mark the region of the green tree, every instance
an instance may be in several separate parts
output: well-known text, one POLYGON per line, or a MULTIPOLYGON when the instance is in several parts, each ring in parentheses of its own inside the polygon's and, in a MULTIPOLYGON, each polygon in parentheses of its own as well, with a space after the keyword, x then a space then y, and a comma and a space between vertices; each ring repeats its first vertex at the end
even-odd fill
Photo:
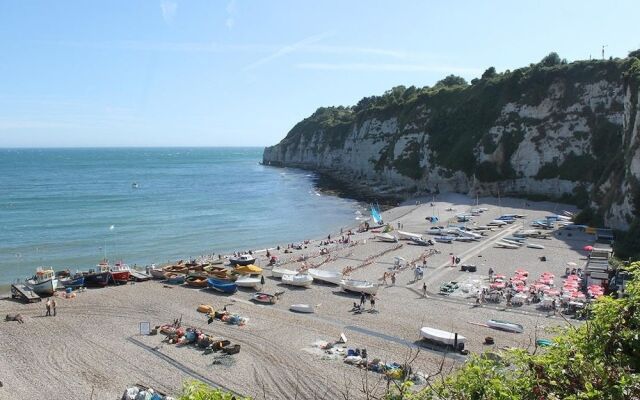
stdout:
POLYGON ((539 64, 545 67, 550 67, 562 64, 562 61, 559 55, 555 52, 551 52, 541 60, 539 64))
POLYGON ((467 81, 462 77, 451 74, 443 79, 437 82, 436 85, 437 86, 453 87, 454 86, 464 86, 468 85, 467 81))
POLYGON ((497 75, 495 67, 491 66, 482 74, 481 79, 489 79, 494 77, 497 75))

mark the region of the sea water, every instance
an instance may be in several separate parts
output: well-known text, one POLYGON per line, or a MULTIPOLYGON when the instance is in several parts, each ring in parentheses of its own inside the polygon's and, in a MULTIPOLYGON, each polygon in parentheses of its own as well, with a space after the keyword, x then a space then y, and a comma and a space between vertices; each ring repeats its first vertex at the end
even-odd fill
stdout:
POLYGON ((37 266, 51 266, 57 269, 85 270, 92 267, 105 257, 111 261, 119 260, 139 266, 183 259, 205 254, 264 248, 327 235, 356 224, 362 208, 357 202, 320 193, 314 185, 315 177, 307 171, 261 166, 262 148, 128 148, 124 149, 0 149, 0 284, 33 275, 37 266))

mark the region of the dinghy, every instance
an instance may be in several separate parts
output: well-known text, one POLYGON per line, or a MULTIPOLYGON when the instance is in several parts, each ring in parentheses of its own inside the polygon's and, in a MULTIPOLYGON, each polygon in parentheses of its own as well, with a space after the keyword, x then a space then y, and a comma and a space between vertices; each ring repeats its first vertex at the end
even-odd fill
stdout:
POLYGON ((518 246, 519 247, 523 245, 524 243, 517 241, 515 241, 507 239, 502 239, 502 242, 518 246))
POLYGON ((284 292, 278 292, 272 295, 273 294, 264 293, 262 292, 258 292, 253 294, 251 299, 256 302, 261 303, 271 304, 275 304, 279 298, 279 296, 284 292))
POLYGON ((160 268, 156 268, 155 266, 152 266, 149 270, 150 275, 155 279, 165 279, 165 275, 164 277, 165 272, 164 270, 160 268))
POLYGON ((203 276, 197 275, 189 275, 185 280, 185 286, 197 288, 202 288, 207 287, 207 278, 203 276))
POLYGON ((518 245, 502 242, 497 242, 495 245, 496 247, 510 249, 518 249, 519 247, 518 245))
POLYGON ((507 224, 507 222, 499 220, 492 220, 486 225, 489 226, 496 226, 501 227, 507 224))
POLYGON ((235 293, 237 290, 237 285, 231 282, 218 280, 212 278, 208 278, 207 282, 209 287, 215 290, 219 291, 223 293, 235 293))
POLYGON ((521 333, 525 330, 522 325, 506 321, 490 319, 487 323, 488 326, 495 329, 511 332, 517 333, 521 333))
POLYGON ((366 281, 360 280, 347 279, 340 282, 340 285, 343 290, 348 291, 359 293, 371 294, 375 295, 377 293, 378 287, 376 284, 366 281))
POLYGON ((460 350, 464 349, 464 344, 467 339, 463 336, 458 334, 456 342, 456 334, 454 333, 428 327, 424 327, 420 329, 420 336, 425 340, 440 345, 456 347, 456 350, 460 350))
POLYGON ((276 278, 282 278, 282 276, 287 275, 293 275, 298 274, 298 271, 277 267, 276 267, 271 270, 271 276, 275 277, 276 278))
POLYGON ((282 276, 282 283, 288 285, 306 287, 310 286, 313 281, 312 275, 307 274, 288 274, 282 276))
POLYGON ((290 306, 290 310, 294 312, 303 313, 314 313, 314 310, 312 306, 308 304, 293 304, 290 306))
POLYGON ((455 237, 449 236, 437 236, 433 238, 436 242, 443 243, 452 243, 453 240, 455 240, 455 237))
POLYGON ((536 249, 542 249, 546 248, 544 246, 539 244, 530 243, 525 247, 536 249))
POLYGON ((397 231, 399 238, 399 239, 403 240, 422 239, 422 235, 414 233, 402 231, 397 231))
POLYGON ((378 239, 378 240, 386 242, 397 242, 398 240, 398 238, 394 236, 387 233, 379 233, 374 236, 378 239))
POLYGON ((435 244, 430 240, 426 240, 422 238, 413 238, 412 237, 411 242, 417 245, 426 246, 435 244))
POLYGON ((342 274, 337 272, 323 270, 317 269, 309 269, 308 274, 312 277, 314 281, 316 280, 333 284, 338 285, 342 279, 342 274))
POLYGON ((250 276, 242 276, 238 277, 235 281, 235 284, 239 287, 244 287, 257 288, 257 286, 261 284, 261 279, 255 276, 248 275, 250 276))
POLYGON ((185 282, 186 276, 185 274, 168 272, 164 275, 167 282, 167 283, 176 284, 182 284, 185 282))

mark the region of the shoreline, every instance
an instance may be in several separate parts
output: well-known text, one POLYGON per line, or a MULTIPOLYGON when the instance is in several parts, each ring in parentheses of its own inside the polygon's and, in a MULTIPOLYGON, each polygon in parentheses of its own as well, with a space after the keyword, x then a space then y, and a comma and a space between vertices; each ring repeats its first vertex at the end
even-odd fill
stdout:
MULTIPOLYGON (((24 398, 44 395, 42 389, 33 383, 45 380, 55 386, 75 388, 71 399, 86 399, 92 388, 100 398, 114 398, 121 395, 127 385, 142 382, 168 393, 177 393, 183 380, 194 378, 179 368, 187 368, 195 374, 241 394, 260 397, 264 387, 267 398, 312 399, 322 392, 333 398, 342 396, 340 387, 324 387, 323 381, 360 383, 362 371, 322 352, 313 343, 335 340, 342 332, 348 337, 348 347, 367 348, 370 354, 388 362, 402 362, 411 350, 420 349, 413 369, 427 374, 436 372, 444 354, 426 347, 419 341, 419 327, 428 326, 459 333, 467 338, 467 348, 474 353, 510 346, 527 348, 534 337, 552 337, 547 328, 566 324, 564 320, 539 310, 534 305, 510 308, 500 304, 487 304, 479 308, 462 291, 446 296, 437 294, 443 282, 457 280, 462 286, 473 281, 486 282, 488 266, 508 276, 517 268, 526 268, 535 277, 547 269, 560 277, 566 262, 582 262, 581 244, 588 236, 553 236, 544 242, 545 250, 522 248, 517 250, 497 249, 492 244, 525 225, 519 224, 491 232, 479 242, 440 244, 430 247, 415 246, 405 241, 394 244, 378 241, 370 231, 352 235, 355 246, 334 245, 321 269, 338 272, 353 267, 352 277, 380 284, 377 296, 377 313, 354 314, 348 311, 359 297, 341 291, 339 287, 314 283, 307 289, 286 286, 265 271, 265 292, 284 291, 282 299, 276 305, 261 305, 250 302, 252 290, 241 290, 232 295, 168 285, 155 281, 83 291, 74 299, 59 299, 59 317, 43 319, 43 304, 24 305, 10 300, 0 300, 0 313, 19 312, 25 315, 25 324, 5 323, 7 340, 0 343, 0 352, 6 355, 0 362, 0 369, 8 371, 0 392, 24 398), (168 322, 181 315, 185 324, 202 328, 205 332, 228 339, 243 346, 241 352, 231 357, 228 365, 212 363, 217 356, 206 356, 192 347, 178 347, 161 342, 162 336, 140 336, 138 330, 140 321, 149 321, 153 326, 168 322), (195 310, 199 304, 212 304, 217 310, 225 306, 249 320, 242 328, 218 322, 207 324, 206 318, 195 310), (382 273, 393 270, 395 256, 409 261, 427 259, 424 280, 415 281, 410 268, 397 269, 397 284, 381 284, 382 273), (519 323, 525 327, 525 334, 515 334, 474 326, 491 318, 503 319, 519 323), (450 253, 478 266, 477 273, 462 272, 449 266, 450 253), (295 314, 287 310, 290 304, 306 303, 313 306, 315 314, 295 314), (495 345, 487 346, 482 343, 487 334, 495 339, 495 345), (307 378, 300 393, 298 373, 307 378), (549 257, 549 263, 537 260, 542 253, 549 257), (427 296, 422 296, 423 283, 427 288, 427 296)), ((456 194, 443 194, 432 208, 428 202, 416 206, 416 198, 383 212, 383 219, 395 228, 399 223, 406 231, 421 233, 431 225, 424 218, 438 214, 443 225, 457 214, 475 206, 475 200, 456 194)), ((480 198, 479 202, 490 210, 478 217, 479 224, 499 214, 517 211, 528 214, 526 222, 552 212, 557 204, 538 202, 523 211, 521 199, 502 199, 480 198)), ((291 270, 325 261, 320 254, 322 237, 309 241, 306 248, 288 253, 274 251, 291 270)), ((446 367, 453 367, 465 358, 445 358, 446 367)), ((379 382, 380 374, 370 372, 371 381, 379 382)), ((366 397, 354 389, 353 399, 366 397)))

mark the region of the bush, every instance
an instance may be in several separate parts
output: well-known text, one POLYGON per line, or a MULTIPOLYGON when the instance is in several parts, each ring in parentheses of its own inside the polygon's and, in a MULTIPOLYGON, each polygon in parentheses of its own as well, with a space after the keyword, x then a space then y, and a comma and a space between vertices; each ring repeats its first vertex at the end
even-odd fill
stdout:
POLYGON ((202 382, 193 380, 185 382, 183 386, 183 390, 181 394, 176 400, 249 400, 249 397, 239 397, 231 393, 225 392, 219 389, 211 387, 202 382))

